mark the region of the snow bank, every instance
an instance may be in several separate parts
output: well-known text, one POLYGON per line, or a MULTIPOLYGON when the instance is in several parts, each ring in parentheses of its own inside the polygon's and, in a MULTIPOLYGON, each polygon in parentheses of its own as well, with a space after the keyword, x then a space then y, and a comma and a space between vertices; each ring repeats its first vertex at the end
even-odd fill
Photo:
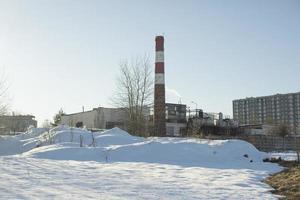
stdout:
MULTIPOLYGON (((136 162, 157 163, 178 165, 188 167, 198 167, 229 168, 254 168, 263 163, 262 160, 266 155, 264 153, 260 152, 253 146, 245 141, 237 140, 216 141, 198 140, 192 140, 169 138, 154 138, 142 142, 118 146, 111 146, 104 151, 106 162, 136 162)), ((99 160, 104 161, 103 156, 99 160)))
POLYGON ((29 127, 27 131, 18 135, 10 136, 1 136, 0 139, 0 156, 7 155, 12 155, 17 154, 28 151, 32 149, 37 145, 33 144, 37 139, 35 139, 45 132, 49 130, 44 128, 39 128, 29 127))
POLYGON ((96 138, 98 146, 105 147, 107 147, 115 145, 120 145, 131 144, 145 141, 145 139, 141 137, 136 137, 131 135, 125 131, 118 128, 114 128, 109 130, 108 130, 97 135, 96 138))
POLYGON ((129 144, 142 141, 145 139, 138 137, 132 136, 126 132, 118 128, 114 128, 110 130, 103 132, 91 132, 85 129, 69 127, 64 125, 53 128, 51 130, 43 128, 35 128, 31 127, 25 132, 21 134, 14 136, 0 136, 0 155, 8 155, 19 154, 40 147, 56 144, 61 144, 65 147, 72 146, 95 147, 99 146, 103 147, 107 147, 113 145, 120 145, 129 144))
POLYGON ((269 191, 273 188, 260 181, 270 173, 266 171, 243 169, 220 169, 195 167, 191 168, 186 168, 181 166, 157 164, 126 162, 111 163, 70 161, 66 160, 38 159, 20 156, 5 156, 0 158, 0 179, 5 181, 0 181, 0 189, 1 199, 21 199, 25 200, 38 199, 59 199, 66 200, 70 199, 74 200, 89 199, 103 199, 154 200, 169 199, 176 200, 223 199, 239 200, 242 199, 263 199, 274 200, 279 199, 269 191))
POLYGON ((30 140, 25 144, 23 144, 23 149, 33 149, 24 153, 23 156, 38 158, 61 160, 93 161, 109 163, 114 162, 133 162, 154 163, 178 165, 188 167, 207 167, 224 169, 233 168, 258 168, 262 166, 267 166, 268 164, 262 162, 263 158, 267 157, 268 155, 257 150, 254 146, 247 142, 240 140, 208 140, 175 138, 159 138, 153 137, 149 138, 135 137, 120 129, 116 128, 102 132, 93 133, 84 129, 64 127, 61 127, 44 133, 30 140))
POLYGON ((297 161, 298 159, 297 152, 293 151, 289 151, 285 152, 272 152, 268 153, 268 154, 270 158, 274 158, 278 159, 281 158, 282 160, 289 161, 297 161))
POLYGON ((0 140, 0 151, 2 155, 19 154, 12 156, 0 156, 0 179, 7 180, 0 182, 0 195, 6 199, 93 199, 98 197, 104 199, 277 199, 270 191, 271 187, 260 181, 272 173, 282 170, 277 164, 261 162, 263 158, 269 156, 265 153, 260 152, 252 145, 244 141, 238 140, 208 140, 177 138, 144 138, 132 136, 123 130, 116 128, 101 133, 97 132, 93 133, 84 129, 73 128, 63 126, 40 133, 36 129, 21 136, 5 138, 0 140), (10 191, 6 188, 15 188, 10 191))

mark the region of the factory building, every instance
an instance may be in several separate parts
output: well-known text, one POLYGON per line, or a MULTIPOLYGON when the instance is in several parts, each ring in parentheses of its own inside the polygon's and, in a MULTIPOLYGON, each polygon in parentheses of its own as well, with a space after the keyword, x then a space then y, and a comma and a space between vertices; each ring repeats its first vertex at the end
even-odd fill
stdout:
POLYGON ((99 107, 92 110, 75 113, 69 114, 65 114, 61 116, 61 124, 63 124, 67 125, 71 127, 85 127, 89 129, 109 129, 114 127, 118 127, 123 129, 125 128, 126 116, 127 116, 125 110, 121 108, 109 108, 99 107))
POLYGON ((25 132, 29 126, 32 126, 37 127, 37 121, 35 120, 35 116, 29 115, 2 115, 4 116, 0 116, 0 134, 16 134, 21 132, 25 132))
POLYGON ((238 121, 230 118, 229 116, 225 116, 225 119, 222 112, 221 111, 218 115, 218 119, 216 121, 216 125, 220 127, 238 127, 239 125, 238 121))
POLYGON ((300 134, 300 92, 297 93, 279 94, 268 96, 256 97, 252 97, 243 99, 233 100, 233 119, 238 120, 241 125, 258 124, 283 124, 288 125, 291 129, 292 133, 300 134))

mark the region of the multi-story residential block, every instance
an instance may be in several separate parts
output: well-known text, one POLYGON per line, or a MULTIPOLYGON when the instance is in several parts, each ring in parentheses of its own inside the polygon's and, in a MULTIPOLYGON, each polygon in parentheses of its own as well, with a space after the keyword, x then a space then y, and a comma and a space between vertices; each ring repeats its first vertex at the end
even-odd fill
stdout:
POLYGON ((300 134, 300 92, 297 93, 279 94, 269 96, 257 97, 252 97, 243 99, 233 100, 233 118, 243 125, 248 124, 285 124, 291 127, 292 132, 300 134))

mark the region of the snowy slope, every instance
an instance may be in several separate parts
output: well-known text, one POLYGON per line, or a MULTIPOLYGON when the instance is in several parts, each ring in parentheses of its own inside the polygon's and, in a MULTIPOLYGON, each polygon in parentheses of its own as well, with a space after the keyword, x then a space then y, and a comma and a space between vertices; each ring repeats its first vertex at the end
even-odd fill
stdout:
POLYGON ((165 199, 177 200, 188 199, 234 199, 238 200, 243 199, 277 199, 268 191, 272 188, 259 181, 268 175, 268 171, 244 169, 220 169, 196 167, 183 167, 175 165, 154 164, 129 162, 108 163, 71 161, 61 160, 38 159, 18 156, 10 156, 8 157, 0 157, 0 179, 5 181, 0 181, 0 199, 90 199, 131 199, 129 200, 152 199, 158 200, 165 199))
POLYGON ((47 129, 43 128, 36 128, 30 127, 27 132, 23 133, 19 135, 11 136, 0 136, 0 156, 5 155, 9 155, 18 154, 30 150, 36 146, 36 144, 38 136, 47 131, 47 129))
POLYGON ((268 154, 270 158, 274 158, 276 159, 281 158, 282 160, 289 161, 297 161, 298 159, 297 152, 293 151, 288 151, 286 152, 269 152, 268 154))
POLYGON ((130 135, 126 132, 116 128, 107 131, 103 133, 93 133, 80 129, 72 129, 68 128, 66 129, 57 131, 52 133, 50 139, 42 134, 38 137, 47 139, 41 141, 33 140, 35 143, 40 143, 41 147, 37 148, 25 153, 24 156, 38 158, 42 158, 64 160, 92 161, 107 162, 138 162, 155 163, 179 165, 191 167, 196 166, 221 168, 256 168, 261 166, 262 160, 267 154, 260 152, 252 145, 244 141, 238 140, 205 140, 193 139, 171 138, 151 138, 147 139, 139 137, 135 137, 130 135), (80 148, 80 136, 82 137, 82 141, 84 148, 80 148), (53 145, 48 145, 49 142, 53 145))
POLYGON ((41 133, 32 133, 0 141, 0 146, 10 141, 14 141, 15 146, 5 155, 17 154, 13 156, 0 156, 0 178, 8 181, 0 183, 0 193, 4 198, 36 199, 84 199, 88 198, 105 199, 202 199, 206 198, 215 199, 276 199, 269 191, 270 187, 260 181, 271 173, 281 170, 276 164, 263 163, 262 159, 268 155, 257 150, 253 145, 241 140, 207 140, 176 138, 147 138, 135 137, 122 130, 116 128, 103 132, 92 133, 83 129, 64 127, 58 127, 47 132, 41 133), (14 192, 8 189, 12 186, 15 188, 14 192))

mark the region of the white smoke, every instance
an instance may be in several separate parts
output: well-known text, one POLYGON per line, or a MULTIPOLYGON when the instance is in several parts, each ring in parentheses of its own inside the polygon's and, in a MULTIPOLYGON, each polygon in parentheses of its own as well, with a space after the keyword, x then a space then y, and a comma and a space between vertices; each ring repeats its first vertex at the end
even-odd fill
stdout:
POLYGON ((174 89, 168 88, 166 85, 166 97, 168 102, 172 102, 176 103, 180 102, 182 97, 179 93, 179 92, 174 89))

